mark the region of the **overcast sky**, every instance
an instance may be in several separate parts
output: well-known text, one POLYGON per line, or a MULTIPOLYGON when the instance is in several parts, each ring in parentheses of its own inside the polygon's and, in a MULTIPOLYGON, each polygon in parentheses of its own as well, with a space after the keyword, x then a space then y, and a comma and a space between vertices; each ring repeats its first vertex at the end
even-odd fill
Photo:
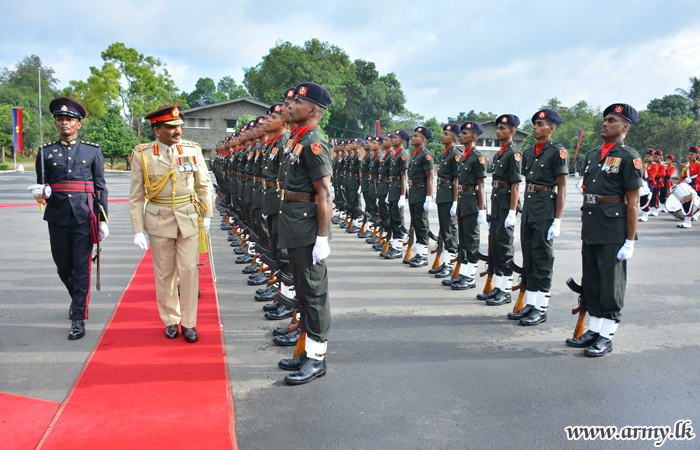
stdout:
MULTIPOLYGON (((641 110, 654 98, 674 93, 676 87, 688 88, 688 77, 700 75, 700 2, 696 1, 511 1, 409 2, 355 0, 351 2, 317 1, 136 1, 128 0, 63 2, 0 0, 3 27, 0 36, 0 67, 11 67, 26 55, 37 54, 46 65, 54 68, 62 88, 72 79, 87 79, 90 66, 101 66, 100 52, 114 42, 122 42, 140 52, 163 60, 180 90, 191 91, 198 77, 220 78, 230 74, 240 84, 244 67, 255 66, 279 39, 299 45, 313 37, 342 47, 351 57, 374 61, 381 74, 394 72, 403 86, 409 110, 442 120, 468 110, 514 113, 525 119, 549 98, 557 96, 566 106, 583 99, 602 108, 613 102, 626 102, 641 110)), ((282 95, 287 86, 279 86, 282 95)))

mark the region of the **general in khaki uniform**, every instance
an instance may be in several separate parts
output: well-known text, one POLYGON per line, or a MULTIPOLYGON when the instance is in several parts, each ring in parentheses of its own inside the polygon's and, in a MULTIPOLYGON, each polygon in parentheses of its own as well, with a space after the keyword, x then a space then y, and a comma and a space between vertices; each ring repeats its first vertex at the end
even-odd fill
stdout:
POLYGON ((159 110, 147 116, 158 138, 155 142, 136 146, 132 159, 130 199, 130 213, 135 245, 145 250, 147 246, 143 232, 148 233, 151 243, 156 285, 156 296, 159 314, 166 327, 166 337, 173 339, 178 336, 178 323, 182 328, 182 332, 188 342, 195 342, 198 337, 195 328, 197 320, 198 275, 197 271, 200 213, 203 218, 202 222, 207 229, 212 216, 212 190, 210 178, 199 144, 180 140, 183 121, 179 112, 179 105, 174 105, 159 110), (178 301, 178 276, 180 288, 180 297, 178 301), (168 145, 161 140, 172 143, 168 145))

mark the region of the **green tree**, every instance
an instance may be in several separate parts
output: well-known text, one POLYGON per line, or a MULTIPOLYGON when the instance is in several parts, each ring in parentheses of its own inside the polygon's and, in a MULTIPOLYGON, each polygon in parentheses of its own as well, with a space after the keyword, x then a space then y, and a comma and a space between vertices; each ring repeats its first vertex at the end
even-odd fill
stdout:
POLYGON ((451 118, 453 117, 447 117, 447 123, 461 124, 467 121, 480 121, 493 120, 498 116, 495 114, 490 112, 486 113, 482 112, 477 113, 472 109, 468 113, 460 112, 457 117, 451 118))
POLYGON ((673 94, 671 95, 667 95, 660 99, 657 98, 652 100, 647 106, 647 110, 659 117, 674 117, 685 118, 692 117, 689 107, 689 102, 686 97, 678 94, 673 94))
POLYGON ((218 92, 214 82, 211 78, 207 77, 205 78, 199 78, 195 85, 195 90, 186 95, 187 102, 190 107, 197 107, 201 106, 226 100, 227 96, 223 93, 218 92))
POLYGON ((700 78, 696 77, 689 78, 690 83, 690 87, 688 91, 680 88, 676 88, 676 92, 681 95, 688 100, 689 104, 689 109, 694 116, 696 120, 700 119, 700 78))
MULTIPOLYGON (((444 146, 441 142, 442 128, 443 124, 439 123, 435 116, 429 119, 424 121, 420 125, 427 128, 431 130, 433 136, 426 145, 426 148, 433 154, 437 161, 439 161, 444 152, 444 146)), ((410 134, 415 128, 408 130, 410 134)))
POLYGON ((684 158, 688 146, 698 144, 700 133, 700 122, 689 118, 675 117, 660 117, 649 111, 640 111, 639 120, 632 128, 625 142, 643 154, 646 148, 652 148, 656 150, 661 150, 666 154, 674 154, 678 163, 684 158))
POLYGON ((225 95, 227 100, 232 100, 237 98, 246 97, 250 97, 244 86, 237 84, 233 78, 229 76, 223 76, 217 84, 217 91, 225 95))
POLYGON ((116 162, 127 157, 139 141, 132 129, 129 127, 120 113, 120 108, 116 106, 111 106, 105 113, 98 118, 92 121, 81 134, 86 141, 93 142, 99 144, 106 160, 109 160, 112 170, 116 162))

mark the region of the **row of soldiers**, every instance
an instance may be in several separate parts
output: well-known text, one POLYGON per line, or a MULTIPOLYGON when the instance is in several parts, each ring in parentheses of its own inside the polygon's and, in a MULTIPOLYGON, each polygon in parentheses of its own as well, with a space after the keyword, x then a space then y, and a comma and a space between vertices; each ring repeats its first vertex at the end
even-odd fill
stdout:
MULTIPOLYGON (((669 153, 663 161, 663 151, 647 148, 643 169, 643 177, 646 187, 640 201, 640 222, 647 222, 649 216, 658 216, 659 212, 677 212, 667 210, 666 203, 673 191, 674 185, 672 178, 676 170, 674 162, 675 157, 669 153)), ((700 171, 700 159, 698 159, 698 147, 690 146, 688 150, 688 159, 682 168, 679 178, 680 183, 686 183, 696 194, 700 187, 700 181, 697 176, 700 171)), ((691 221, 697 220, 698 211, 692 200, 683 202, 683 209, 675 214, 677 218, 684 221, 676 226, 680 228, 691 228, 691 221)))
POLYGON ((286 91, 283 102, 272 105, 265 115, 251 121, 218 144, 212 166, 217 183, 217 206, 222 217, 221 229, 228 231, 230 244, 238 256, 236 263, 246 265, 242 272, 249 275, 247 283, 251 285, 267 285, 256 292, 255 301, 273 301, 262 306, 265 318, 272 320, 292 319, 291 325, 274 329, 273 343, 285 346, 296 346, 293 358, 284 359, 278 364, 281 369, 292 371, 284 380, 290 385, 304 384, 327 373, 325 358, 330 321, 330 303, 325 259, 330 255, 329 238, 330 219, 332 214, 330 148, 318 129, 318 124, 331 102, 330 94, 321 86, 314 83, 302 83, 286 91))
MULTIPOLYGON (((536 144, 521 153, 512 141, 520 120, 513 114, 498 116, 496 136, 502 146, 493 158, 492 190, 489 209, 486 201, 485 186, 487 175, 486 158, 474 147, 484 128, 477 121, 445 125, 440 139, 444 147, 436 173, 435 160, 425 144, 434 137, 428 128, 416 127, 411 134, 404 130, 336 142, 333 181, 337 213, 332 222, 368 241, 385 259, 399 259, 414 268, 428 265, 429 239, 437 240, 436 261, 428 272, 442 279, 442 284, 456 290, 475 288, 479 260, 486 260, 490 277, 485 290, 476 297, 492 307, 512 302, 513 271, 521 273, 519 301, 507 316, 525 326, 534 326, 546 321, 553 271, 554 256, 553 241, 560 233, 562 215, 565 202, 569 155, 565 148, 550 139, 562 120, 560 114, 553 109, 542 109, 531 117, 536 144), (523 268, 514 263, 514 231, 519 211, 523 268), (480 226, 485 222, 489 230, 489 252, 486 257, 479 252, 480 226), (431 234, 428 216, 434 197, 438 212, 439 236, 431 234), (410 211, 410 231, 403 225, 405 205, 410 211), (520 199, 521 180, 525 176, 524 203, 520 199), (360 194, 364 197, 365 209, 361 209, 360 194), (374 229, 371 233, 366 227, 369 222, 374 229)), ((614 104, 606 109, 601 135, 606 143, 588 154, 583 184, 584 197, 582 234, 584 267, 581 287, 582 309, 590 314, 589 331, 584 334, 581 328, 566 344, 583 349, 587 356, 602 356, 612 350, 612 339, 620 319, 624 293, 626 262, 632 255, 635 240, 642 162, 636 151, 623 143, 624 137, 637 119, 637 112, 627 104, 614 104)))

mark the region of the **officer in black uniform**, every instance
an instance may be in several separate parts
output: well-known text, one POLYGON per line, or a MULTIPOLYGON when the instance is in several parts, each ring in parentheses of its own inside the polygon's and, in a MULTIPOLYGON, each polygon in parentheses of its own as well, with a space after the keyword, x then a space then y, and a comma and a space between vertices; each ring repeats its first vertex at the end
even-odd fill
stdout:
POLYGON ((522 281, 526 289, 526 304, 521 310, 508 313, 508 319, 519 320, 521 325, 531 326, 546 322, 553 273, 554 257, 553 240, 560 235, 560 223, 566 199, 566 184, 569 161, 569 154, 562 145, 553 143, 550 137, 562 120, 558 112, 551 109, 544 109, 535 113, 532 117, 533 128, 532 135, 538 142, 523 153, 523 170, 526 181, 521 226, 521 249, 523 257, 523 272, 522 281))
MULTIPOLYGON (((364 153, 360 169, 361 176, 359 193, 363 196, 365 207, 365 213, 370 216, 374 216, 374 209, 376 205, 370 191, 374 188, 373 180, 370 182, 370 168, 373 161, 372 158, 376 153, 373 152, 373 147, 375 143, 375 138, 372 136, 367 136, 364 141, 364 153)), ((371 231, 366 229, 363 233, 358 235, 359 238, 371 238, 371 231)))
POLYGON ((108 236, 107 216, 108 196, 104 175, 104 158, 100 147, 96 144, 81 141, 77 136, 82 125, 81 120, 87 115, 84 106, 69 97, 58 97, 50 102, 49 108, 55 119, 54 123, 61 140, 44 146, 37 156, 36 164, 37 184, 44 184, 44 198, 37 201, 46 204, 44 218, 48 223, 52 255, 60 278, 66 287, 71 297, 69 312, 72 325, 67 339, 76 340, 85 336, 84 320, 88 319, 88 309, 90 294, 91 262, 93 245, 108 236))
POLYGON ((442 240, 444 244, 443 261, 439 271, 435 274, 437 278, 443 278, 449 276, 452 272, 452 260, 457 251, 459 242, 456 217, 458 204, 459 170, 459 163, 462 156, 462 151, 454 146, 461 132, 459 125, 453 124, 443 125, 442 143, 445 147, 440 163, 438 171, 436 202, 438 210, 439 228, 442 240))
POLYGON ((450 280, 443 280, 442 284, 449 286, 454 290, 463 290, 477 287, 475 277, 478 264, 476 253, 479 249, 480 239, 480 232, 479 225, 486 221, 484 180, 487 174, 486 162, 485 158, 475 147, 478 138, 484 131, 482 125, 477 122, 469 121, 461 124, 460 142, 465 149, 459 163, 458 189, 459 193, 457 211, 458 217, 460 272, 457 276, 450 280))
POLYGON ((396 130, 392 135, 391 142, 393 149, 391 157, 389 177, 389 188, 386 201, 389 203, 389 212, 390 224, 392 232, 392 240, 389 248, 386 254, 382 253, 381 255, 388 259, 402 258, 403 237, 405 229, 403 225, 404 213, 404 207, 406 203, 408 160, 408 155, 404 147, 411 137, 406 130, 396 130))
POLYGON ((330 255, 329 232, 332 209, 330 178, 332 173, 330 148, 317 127, 331 101, 330 96, 326 89, 315 83, 305 82, 296 86, 294 102, 289 107, 290 119, 298 125, 289 156, 290 160, 285 181, 279 220, 279 244, 281 248, 287 248, 297 297, 301 304, 302 314, 302 331, 306 333, 305 352, 293 359, 280 362, 280 367, 297 371, 284 378, 286 382, 293 385, 304 384, 326 373, 325 357, 331 317, 328 287, 328 277, 325 260, 330 255))
POLYGON ((638 112, 628 104, 616 103, 603 110, 604 121, 600 131, 604 144, 586 155, 586 167, 583 180, 582 232, 582 296, 584 307, 589 315, 589 330, 578 339, 570 338, 565 342, 572 347, 585 348, 584 355, 594 357, 603 356, 613 350, 612 340, 620 321, 626 285, 627 263, 633 254, 639 210, 639 189, 642 185, 642 160, 636 150, 624 144, 624 139, 638 119, 638 112))
MULTIPOLYGON (((394 152, 392 148, 391 140, 394 133, 387 133, 382 142, 382 147, 379 151, 379 160, 377 172, 378 173, 377 188, 377 204, 379 216, 382 222, 386 227, 390 227, 390 213, 388 197, 390 178, 391 164, 394 152)), ((377 251, 382 251, 382 246, 378 243, 373 247, 377 251)))
MULTIPOLYGON (((371 142, 371 151, 368 159, 369 173, 368 190, 366 198, 367 208, 367 212, 374 218, 375 222, 379 219, 379 211, 377 197, 377 187, 379 180, 380 154, 382 144, 384 140, 384 136, 375 136, 371 142)), ((373 244, 379 241, 375 231, 375 236, 366 242, 373 244)))
POLYGON ((415 147, 409 166, 407 175, 410 186, 408 199, 410 216, 414 228, 416 245, 416 254, 410 263, 411 267, 422 267, 428 264, 427 256, 428 252, 429 211, 434 191, 434 163, 432 154, 425 146, 432 137, 432 131, 428 128, 419 126, 414 131, 410 144, 415 147))
POLYGON ((497 125, 496 136, 501 142, 501 150, 494 155, 494 172, 492 176, 492 184, 490 232, 492 258, 494 266, 493 290, 486 294, 480 294, 476 297, 481 300, 486 300, 488 305, 495 306, 511 302, 512 270, 505 263, 514 257, 514 228, 516 224, 516 212, 518 208, 521 177, 521 154, 512 141, 516 129, 520 122, 517 116, 509 114, 498 116, 496 121, 497 125))
POLYGON ((351 216, 351 220, 346 230, 349 233, 357 233, 359 230, 358 218, 362 212, 360 208, 360 178, 361 166, 363 159, 360 149, 364 147, 365 141, 360 138, 356 138, 351 141, 350 145, 351 151, 348 162, 346 166, 346 179, 345 190, 349 205, 349 212, 351 216))

